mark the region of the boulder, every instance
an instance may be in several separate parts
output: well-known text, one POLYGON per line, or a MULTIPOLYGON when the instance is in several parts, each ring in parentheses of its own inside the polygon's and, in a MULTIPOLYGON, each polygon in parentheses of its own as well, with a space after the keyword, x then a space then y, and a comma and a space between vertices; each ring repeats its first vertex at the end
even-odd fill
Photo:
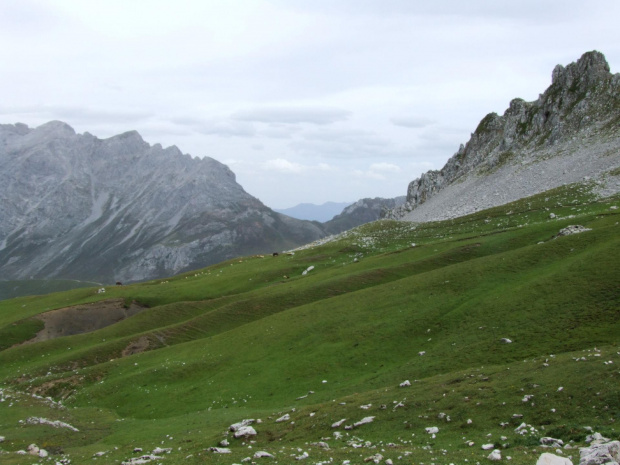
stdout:
POLYGON ((620 463, 620 441, 614 441, 601 444, 594 444, 586 448, 580 448, 580 458, 579 465, 599 465, 611 463, 620 463))
POLYGON ((494 461, 498 461, 502 459, 501 452, 499 449, 494 449, 489 455, 487 458, 490 460, 494 461))
POLYGON ((549 453, 543 453, 539 458, 536 465, 573 465, 570 459, 553 454, 549 453))
POLYGON ((256 436, 257 434, 256 430, 251 426, 242 426, 235 431, 234 436, 236 439, 243 437, 247 438, 248 437, 256 436))

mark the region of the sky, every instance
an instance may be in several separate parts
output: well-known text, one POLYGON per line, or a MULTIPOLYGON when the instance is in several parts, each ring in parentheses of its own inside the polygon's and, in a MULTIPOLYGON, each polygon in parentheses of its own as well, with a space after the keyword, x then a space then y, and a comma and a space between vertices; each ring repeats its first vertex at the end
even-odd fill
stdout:
POLYGON ((532 102, 549 86, 554 65, 575 62, 585 51, 598 50, 605 54, 613 73, 620 72, 620 2, 616 0, 467 0, 4 0, 0 1, 1 125, 22 122, 33 128, 50 120, 63 120, 80 133, 88 132, 102 139, 134 129, 150 144, 174 145, 195 157, 209 156, 231 167, 244 189, 272 208, 285 208, 301 203, 346 202, 368 197, 405 196, 408 183, 429 169, 440 169, 490 111, 502 114, 516 96, 532 102))

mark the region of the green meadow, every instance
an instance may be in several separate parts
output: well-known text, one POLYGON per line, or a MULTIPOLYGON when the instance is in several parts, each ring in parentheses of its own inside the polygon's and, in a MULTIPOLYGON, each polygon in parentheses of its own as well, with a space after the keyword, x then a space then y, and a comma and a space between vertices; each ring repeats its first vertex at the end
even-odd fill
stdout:
POLYGON ((568 186, 453 220, 420 224, 384 220, 361 226, 328 241, 285 253, 243 257, 166 279, 125 286, 109 286, 99 295, 96 287, 0 301, 0 437, 0 464, 53 463, 67 457, 73 463, 118 464, 160 448, 169 449, 151 464, 234 464, 248 458, 257 463, 296 463, 299 456, 309 463, 360 464, 377 453, 396 464, 475 464, 489 462, 485 443, 501 451, 503 462, 533 465, 541 452, 556 452, 540 445, 540 437, 551 436, 569 445, 560 452, 577 464, 586 436, 594 430, 611 439, 620 439, 620 223, 620 197, 598 199, 586 184, 568 186), (45 327, 36 315, 74 305, 97 304, 114 298, 146 307, 140 313, 93 332, 24 344, 45 327), (244 419, 254 419, 255 437, 235 439, 228 426, 244 419), (48 460, 15 453, 33 443, 50 452, 48 460), (558 232, 571 224, 591 229, 579 234, 557 237, 558 232), (73 428, 28 422, 32 417, 63 422, 73 428), (227 439, 230 454, 217 454, 208 449, 227 439), (257 451, 269 452, 274 458, 253 458, 257 451), (372 422, 353 426, 367 416, 372 422))

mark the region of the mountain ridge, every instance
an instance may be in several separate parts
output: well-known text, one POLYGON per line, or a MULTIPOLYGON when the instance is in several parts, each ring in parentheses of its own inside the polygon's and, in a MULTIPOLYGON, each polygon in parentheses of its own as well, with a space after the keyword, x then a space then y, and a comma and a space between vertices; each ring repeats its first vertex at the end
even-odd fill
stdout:
MULTIPOLYGON (((535 102, 527 102, 519 98, 513 99, 502 116, 490 112, 481 120, 468 142, 449 159, 441 170, 427 171, 408 185, 406 204, 391 211, 387 217, 412 221, 427 221, 451 218, 505 203, 555 187, 580 180, 585 176, 595 177, 599 183, 605 183, 605 174, 620 165, 618 154, 620 146, 620 74, 611 74, 609 66, 603 54, 597 51, 583 53, 578 61, 567 66, 557 65, 552 72, 552 83, 535 102)), ((620 189, 614 181, 605 188, 615 192, 620 189)))
POLYGON ((160 144, 150 145, 134 130, 105 139, 99 139, 88 133, 78 134, 66 123, 53 121, 32 129, 22 124, 0 126, 1 223, 0 230, 0 272, 15 279, 50 277, 102 281, 134 281, 168 275, 218 262, 239 254, 286 248, 322 237, 324 233, 318 225, 293 219, 274 212, 242 189, 227 166, 211 158, 191 158, 174 146, 163 149, 160 144))

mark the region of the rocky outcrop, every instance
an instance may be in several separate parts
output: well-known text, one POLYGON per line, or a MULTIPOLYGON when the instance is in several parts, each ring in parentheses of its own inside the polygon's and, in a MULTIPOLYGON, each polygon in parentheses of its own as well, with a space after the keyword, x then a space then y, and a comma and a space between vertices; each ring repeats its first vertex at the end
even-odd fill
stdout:
POLYGON ((65 123, 54 121, 35 128, 20 124, 0 126, 0 274, 4 279, 63 278, 108 282, 141 280, 165 276, 219 262, 239 255, 285 249, 309 242, 325 235, 319 224, 293 219, 274 212, 243 190, 228 167, 209 157, 201 159, 182 154, 177 147, 162 148, 160 144, 148 145, 135 130, 106 139, 99 139, 87 133, 78 134, 65 123))
MULTIPOLYGON (((469 195, 470 209, 465 205, 452 213, 438 211, 421 219, 442 219, 515 200, 502 191, 530 180, 530 185, 517 193, 522 197, 575 181, 591 173, 588 169, 601 170, 599 165, 586 166, 588 154, 608 158, 600 162, 604 167, 617 167, 620 129, 620 74, 612 75, 603 54, 595 51, 585 53, 577 62, 564 67, 558 64, 552 72, 552 84, 535 102, 527 102, 518 98, 513 100, 502 116, 492 113, 483 118, 469 140, 450 158, 442 169, 426 172, 409 184, 405 204, 391 211, 388 216, 392 218, 417 219, 411 213, 449 187, 463 182, 468 189, 459 189, 459 196, 469 195), (562 167, 556 176, 549 176, 543 162, 530 173, 524 167, 556 157, 581 155, 579 159, 584 165, 581 173, 562 167), (479 180, 494 178, 500 178, 493 186, 494 191, 469 188, 479 180), (519 172, 525 173, 521 179, 519 172)), ((441 202, 434 209, 445 210, 447 205, 441 202)))

